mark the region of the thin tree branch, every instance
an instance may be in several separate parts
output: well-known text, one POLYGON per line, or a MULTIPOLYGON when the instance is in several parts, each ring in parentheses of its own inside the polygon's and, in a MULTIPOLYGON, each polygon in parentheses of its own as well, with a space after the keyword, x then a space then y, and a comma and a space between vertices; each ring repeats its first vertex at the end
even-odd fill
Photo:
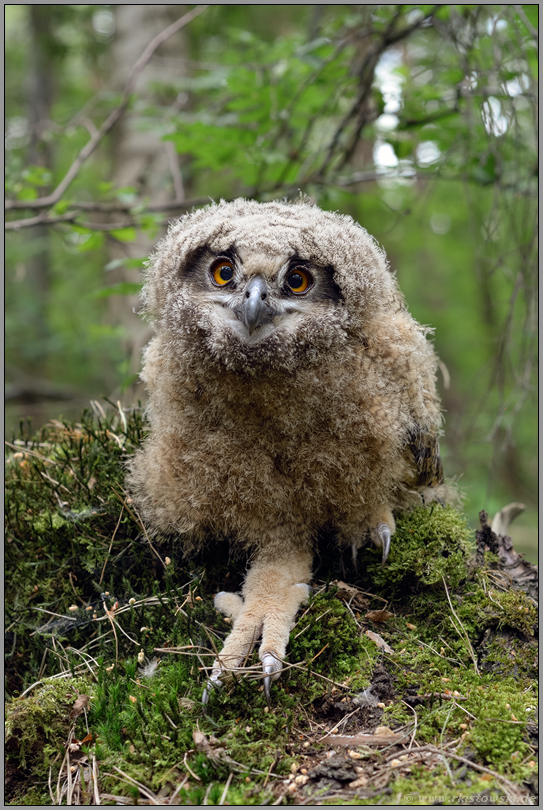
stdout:
MULTIPOLYGON (((134 206, 86 202, 77 202, 77 208, 61 215, 49 215, 48 211, 33 217, 5 222, 4 229, 16 231, 26 227, 31 227, 37 224, 53 225, 64 222, 71 222, 81 227, 98 231, 109 231, 129 227, 137 226, 139 217, 135 216, 123 222, 110 224, 104 224, 86 221, 77 221, 83 212, 130 213, 134 206)), ((147 206, 141 213, 156 213, 179 210, 186 210, 195 206, 207 204, 213 201, 208 197, 198 197, 181 201, 175 200, 147 206)))
POLYGON ((135 64, 125 86, 120 103, 110 114, 101 126, 82 149, 55 190, 50 195, 30 201, 6 201, 6 210, 15 209, 32 209, 50 207, 58 202, 68 187, 77 175, 82 165, 93 152, 105 135, 109 132, 125 111, 130 99, 130 95, 141 72, 157 48, 170 37, 185 26, 209 7, 209 4, 196 7, 158 34, 149 44, 135 64))
POLYGON ((13 230, 17 231, 22 228, 28 227, 32 227, 39 224, 55 224, 61 222, 72 222, 79 216, 79 212, 75 211, 61 215, 50 217, 45 213, 32 217, 26 218, 19 220, 14 220, 5 222, 4 227, 4 231, 13 230))
POLYGON ((391 46, 404 39, 431 19, 441 7, 440 3, 434 6, 424 17, 394 33, 393 29, 400 12, 392 19, 387 29, 382 35, 380 41, 370 48, 359 70, 359 91, 355 100, 337 128, 329 147, 324 161, 317 173, 317 180, 323 180, 332 164, 333 158, 337 150, 342 135, 348 125, 354 118, 358 117, 356 128, 348 146, 343 150, 343 157, 338 168, 342 168, 350 159, 358 141, 362 130, 367 122, 365 112, 367 100, 371 91, 375 69, 382 54, 391 46))
POLYGON ((534 39, 538 42, 538 29, 533 26, 528 19, 523 9, 522 5, 514 4, 513 7, 520 18, 534 39))

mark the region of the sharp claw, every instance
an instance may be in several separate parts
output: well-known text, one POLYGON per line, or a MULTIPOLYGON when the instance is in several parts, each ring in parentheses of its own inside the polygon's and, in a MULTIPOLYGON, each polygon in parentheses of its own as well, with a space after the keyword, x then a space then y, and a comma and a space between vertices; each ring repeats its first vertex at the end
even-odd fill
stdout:
POLYGON ((271 695, 270 691, 271 681, 271 677, 270 675, 266 675, 263 680, 264 690, 265 695, 267 704, 270 705, 271 701, 271 695))
POLYGON ((202 697, 202 703, 204 706, 208 703, 210 695, 213 689, 219 689, 222 687, 222 683, 220 679, 220 671, 211 675, 204 690, 202 697))
POLYGON ((357 544, 353 541, 351 545, 352 559, 353 564, 355 571, 356 574, 358 574, 357 557, 358 552, 358 548, 357 544))
MULTIPOLYGON (((270 663, 266 663, 264 660, 263 665, 263 669, 265 676, 263 680, 264 690, 265 695, 268 706, 271 701, 271 693, 270 691, 272 676, 274 672, 274 665, 270 663)), ((265 658, 269 657, 266 654, 265 658)))
POLYGON ((270 704, 271 698, 271 693, 270 691, 271 683, 279 674, 282 668, 281 663, 277 657, 270 653, 264 653, 262 656, 263 671, 265 676, 263 680, 264 691, 267 703, 270 704))
POLYGON ((391 542, 391 532, 389 526, 385 524, 379 524, 377 531, 381 539, 382 543, 382 560, 381 567, 384 567, 386 561, 389 554, 391 542))
POLYGON ((391 542, 391 531, 389 526, 385 523, 380 523, 372 532, 372 541, 377 547, 382 549, 382 558, 381 567, 385 567, 384 566, 389 554, 391 542))

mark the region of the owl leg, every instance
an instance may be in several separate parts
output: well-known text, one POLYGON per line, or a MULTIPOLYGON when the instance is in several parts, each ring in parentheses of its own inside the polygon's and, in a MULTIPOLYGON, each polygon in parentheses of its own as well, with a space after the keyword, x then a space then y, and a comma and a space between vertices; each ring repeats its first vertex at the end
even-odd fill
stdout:
POLYGON ((252 651, 257 641, 261 638, 259 656, 263 666, 265 695, 269 701, 271 681, 279 677, 288 642, 289 635, 297 611, 308 596, 308 586, 304 581, 310 578, 311 554, 307 552, 287 552, 280 561, 261 554, 255 561, 248 573, 243 588, 243 599, 237 594, 219 593, 215 599, 216 608, 234 618, 234 624, 221 652, 214 664, 208 685, 204 691, 203 702, 207 703, 211 687, 218 686, 227 673, 240 667, 252 651))
POLYGON ((389 505, 382 505, 374 514, 370 523, 371 529, 371 537, 372 541, 377 547, 382 549, 382 568, 384 565, 389 553, 391 541, 391 537, 395 530, 395 522, 389 505))

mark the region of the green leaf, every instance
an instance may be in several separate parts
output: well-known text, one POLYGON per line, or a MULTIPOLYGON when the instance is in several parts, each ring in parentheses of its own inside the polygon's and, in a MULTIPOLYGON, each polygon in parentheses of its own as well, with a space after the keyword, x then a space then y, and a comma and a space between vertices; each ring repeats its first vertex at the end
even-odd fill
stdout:
POLYGON ((162 215, 153 213, 143 213, 137 219, 139 228, 148 234, 150 238, 154 239, 157 235, 159 228, 162 223, 162 215))
POLYGON ((85 252, 89 251, 94 250, 102 246, 104 241, 104 234, 100 232, 91 232, 86 240, 82 241, 77 244, 77 250, 80 252, 85 252))
POLYGON ((114 195, 122 204, 127 205, 131 205, 137 202, 138 198, 137 191, 134 187, 124 187, 115 190, 114 195))
POLYGON ((385 108, 385 104, 383 94, 377 87, 372 87, 372 93, 373 99, 375 103, 377 111, 379 115, 383 113, 385 108))
POLYGON ((58 202, 54 205, 52 210, 54 214, 61 215, 64 213, 70 208, 71 202, 72 201, 64 199, 58 202))
POLYGON ((37 198, 38 194, 35 188, 30 186, 24 186, 17 192, 17 198, 20 200, 32 200, 37 198))
POLYGON ((471 174, 475 180, 484 185, 492 184, 497 180, 498 176, 496 169, 496 162, 494 154, 490 154, 483 163, 483 160, 476 161, 472 169, 471 174))
POLYGON ((110 234, 111 236, 119 241, 124 242, 131 242, 135 240, 136 236, 136 229, 132 227, 128 227, 122 229, 111 231, 110 234))
POLYGON ((122 282, 103 288, 99 289, 92 293, 91 297, 94 299, 105 298, 115 295, 131 295, 139 293, 142 287, 142 283, 122 282))
POLYGON ((52 176, 51 171, 41 166, 29 166, 22 173, 22 178, 28 183, 35 186, 44 186, 51 182, 52 176))
POLYGON ((414 145, 412 140, 404 139, 392 139, 388 134, 388 140, 391 144, 397 157, 400 159, 405 158, 409 156, 413 153, 414 149, 414 145))

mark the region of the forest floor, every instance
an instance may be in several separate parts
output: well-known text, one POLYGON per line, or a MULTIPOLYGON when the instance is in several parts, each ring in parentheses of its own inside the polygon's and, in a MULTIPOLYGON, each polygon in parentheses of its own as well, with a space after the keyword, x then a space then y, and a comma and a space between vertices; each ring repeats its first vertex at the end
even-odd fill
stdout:
POLYGON ((240 589, 246 561, 230 558, 224 543, 212 545, 200 559, 188 562, 172 539, 149 537, 124 486, 124 462, 142 440, 146 427, 138 410, 127 412, 97 405, 77 423, 49 422, 36 437, 22 433, 7 445, 6 600, 7 627, 6 802, 12 805, 94 804, 133 805, 537 805, 537 570, 516 553, 507 535, 493 532, 484 512, 475 538, 461 513, 451 507, 420 507, 399 517, 388 563, 381 569, 378 550, 366 547, 358 554, 357 569, 322 536, 312 594, 292 629, 285 670, 272 688, 271 705, 266 705, 257 658, 201 705, 207 672, 230 627, 213 606, 214 592, 240 589))

